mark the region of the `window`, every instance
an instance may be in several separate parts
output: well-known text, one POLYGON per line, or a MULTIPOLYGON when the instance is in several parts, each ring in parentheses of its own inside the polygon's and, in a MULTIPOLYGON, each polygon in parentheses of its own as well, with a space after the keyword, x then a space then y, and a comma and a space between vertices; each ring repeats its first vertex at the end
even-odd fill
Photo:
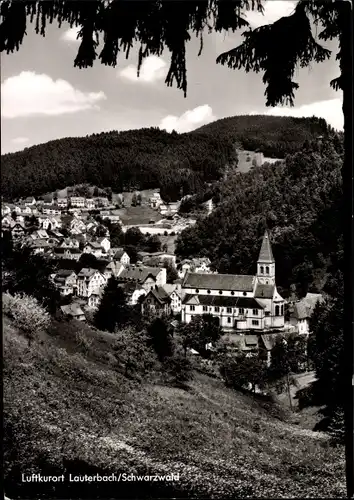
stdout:
POLYGON ((227 307, 226 310, 227 313, 231 314, 232 312, 232 308, 231 307, 227 307))
POLYGON ((195 306, 193 305, 190 306, 190 311, 195 311, 195 306))
POLYGON ((241 315, 244 314, 244 308, 240 308, 239 310, 239 314, 241 315))
POLYGON ((220 296, 223 292, 222 290, 219 290, 219 291, 220 296))
POLYGON ((243 292, 243 295, 246 296, 247 296, 247 292, 243 292))
POLYGON ((233 291, 231 291, 231 295, 234 296, 235 292, 233 291))
POLYGON ((284 307, 282 304, 281 309, 281 315, 285 314, 284 313, 284 307))
POLYGON ((264 274, 264 266, 260 266, 260 273, 263 274, 264 274))
POLYGON ((266 274, 269 274, 269 266, 266 266, 266 274))
POLYGON ((220 310, 221 309, 217 306, 214 308, 215 312, 219 312, 220 310))
POLYGON ((258 315, 258 309, 253 309, 253 315, 258 315))
POLYGON ((203 310, 204 312, 208 310, 207 306, 203 306, 203 310))
POLYGON ((227 319, 227 323, 231 323, 231 319, 229 316, 227 319))
POLYGON ((252 325, 255 326, 259 325, 259 321, 257 320, 252 320, 252 325))
POLYGON ((199 293, 199 289, 196 289, 195 292, 198 293, 199 293))
POLYGON ((278 316, 279 316, 279 309, 280 309, 278 305, 276 305, 275 308, 275 315, 278 316))
POLYGON ((209 295, 211 293, 210 289, 208 289, 207 292, 209 295))

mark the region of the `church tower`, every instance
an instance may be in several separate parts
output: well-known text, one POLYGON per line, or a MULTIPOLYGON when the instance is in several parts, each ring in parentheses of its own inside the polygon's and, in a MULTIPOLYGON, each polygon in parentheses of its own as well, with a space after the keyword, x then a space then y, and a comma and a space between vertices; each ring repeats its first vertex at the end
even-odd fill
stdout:
POLYGON ((257 263, 257 278, 259 283, 264 284, 275 285, 275 261, 273 255, 268 231, 266 230, 264 234, 260 251, 259 257, 257 263))

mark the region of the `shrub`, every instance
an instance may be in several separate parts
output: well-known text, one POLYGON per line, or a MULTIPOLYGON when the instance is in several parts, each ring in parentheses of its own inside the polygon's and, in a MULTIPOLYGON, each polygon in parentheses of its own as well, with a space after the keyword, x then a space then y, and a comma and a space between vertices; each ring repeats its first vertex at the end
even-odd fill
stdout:
POLYGON ((29 344, 39 331, 44 330, 50 325, 50 316, 43 306, 33 297, 23 294, 16 294, 13 296, 6 292, 3 296, 3 313, 13 319, 14 325, 25 333, 28 339, 29 344))
POLYGON ((164 234, 164 236, 168 236, 168 233, 165 229, 164 234))
POLYGON ((174 352, 173 356, 166 358, 163 364, 163 367, 166 371, 170 378, 172 383, 178 387, 186 388, 186 382, 192 379, 193 374, 191 361, 183 355, 185 354, 179 350, 174 352))
POLYGON ((80 330, 76 332, 75 337, 77 342, 79 346, 83 347, 86 351, 90 348, 93 342, 93 338, 89 338, 80 330))
POLYGON ((173 230, 170 234, 171 236, 175 236, 176 234, 173 230))

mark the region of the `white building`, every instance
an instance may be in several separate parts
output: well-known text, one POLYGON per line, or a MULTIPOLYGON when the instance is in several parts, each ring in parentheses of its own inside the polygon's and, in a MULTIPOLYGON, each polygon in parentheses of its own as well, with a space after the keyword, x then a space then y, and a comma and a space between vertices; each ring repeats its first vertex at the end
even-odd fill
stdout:
POLYGON ((72 208, 84 208, 85 206, 85 198, 83 197, 71 197, 70 199, 70 203, 72 208))
POLYGON ((290 324, 297 328, 299 334, 306 335, 310 334, 310 319, 317 303, 323 301, 322 295, 317 293, 307 293, 306 297, 295 303, 293 307, 293 310, 290 315, 290 324))
POLYGON ((218 318, 222 328, 226 330, 252 330, 279 329, 284 327, 284 300, 277 291, 275 281, 275 263, 267 230, 264 235, 257 264, 257 272, 255 276, 247 275, 187 273, 182 285, 182 291, 184 295, 182 310, 182 321, 188 323, 195 316, 209 313, 218 318))
POLYGON ((77 280, 77 295, 80 297, 90 297, 94 293, 99 293, 100 289, 106 284, 106 278, 98 271, 94 269, 88 268, 84 268, 78 273, 77 280))

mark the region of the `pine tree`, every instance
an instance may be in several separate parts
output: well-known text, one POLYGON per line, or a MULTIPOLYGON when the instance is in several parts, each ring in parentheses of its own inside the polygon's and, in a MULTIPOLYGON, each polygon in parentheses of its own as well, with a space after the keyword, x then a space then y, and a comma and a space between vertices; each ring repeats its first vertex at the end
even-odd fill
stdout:
POLYGON ((123 289, 119 285, 118 281, 115 277, 111 277, 108 281, 104 289, 103 295, 97 311, 94 318, 95 326, 99 329, 114 332, 117 328, 127 323, 128 319, 128 307, 126 303, 126 297, 123 289))

